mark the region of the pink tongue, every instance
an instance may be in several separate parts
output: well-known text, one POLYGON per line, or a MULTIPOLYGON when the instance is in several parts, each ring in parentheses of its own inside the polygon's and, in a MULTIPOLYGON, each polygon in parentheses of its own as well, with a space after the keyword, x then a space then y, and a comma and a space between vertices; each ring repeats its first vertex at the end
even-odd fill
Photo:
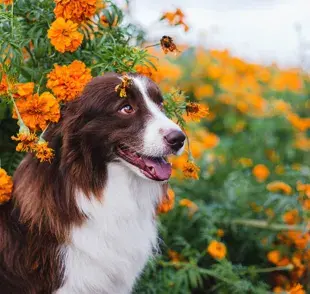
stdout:
POLYGON ((144 160, 145 164, 149 167, 153 167, 155 170, 154 177, 158 180, 162 180, 160 181, 167 180, 170 178, 172 170, 170 163, 166 162, 164 159, 158 158, 150 159, 152 158, 144 158, 144 160))

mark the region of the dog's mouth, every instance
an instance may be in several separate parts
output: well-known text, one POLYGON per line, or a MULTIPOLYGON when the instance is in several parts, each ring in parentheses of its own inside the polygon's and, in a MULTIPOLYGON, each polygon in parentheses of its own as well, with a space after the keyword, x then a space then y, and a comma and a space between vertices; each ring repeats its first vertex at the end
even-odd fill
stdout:
POLYGON ((172 169, 171 164, 166 161, 165 157, 152 157, 146 156, 130 150, 130 148, 126 146, 119 146, 116 150, 117 154, 124 160, 132 165, 138 167, 143 174, 148 178, 157 181, 165 181, 169 179, 171 175, 172 169))

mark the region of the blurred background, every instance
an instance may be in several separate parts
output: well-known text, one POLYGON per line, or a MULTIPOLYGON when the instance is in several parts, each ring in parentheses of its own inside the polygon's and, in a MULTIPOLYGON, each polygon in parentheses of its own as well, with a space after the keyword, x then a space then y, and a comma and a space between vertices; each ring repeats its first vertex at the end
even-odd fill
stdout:
POLYGON ((147 30, 150 38, 159 39, 163 34, 171 34, 180 43, 184 42, 194 45, 202 45, 208 48, 219 49, 230 49, 232 53, 251 61, 266 63, 276 62, 283 66, 297 66, 301 65, 308 69, 310 65, 309 58, 304 58, 310 54, 310 20, 309 16, 310 4, 307 0, 209 0, 159 0, 155 1, 149 0, 132 0, 130 6, 132 17, 142 24, 147 30), (163 12, 175 8, 181 8, 185 14, 190 30, 186 33, 182 29, 176 30, 156 21, 163 12))

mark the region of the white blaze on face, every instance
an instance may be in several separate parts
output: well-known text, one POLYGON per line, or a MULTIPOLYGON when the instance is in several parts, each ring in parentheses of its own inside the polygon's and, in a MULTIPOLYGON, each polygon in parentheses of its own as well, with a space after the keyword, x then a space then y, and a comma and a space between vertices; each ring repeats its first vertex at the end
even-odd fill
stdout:
MULTIPOLYGON (((147 85, 148 81, 140 77, 136 77, 133 79, 135 85, 139 90, 143 97, 145 103, 150 113, 150 117, 146 124, 146 127, 144 131, 143 146, 142 150, 143 154, 155 157, 158 156, 162 156, 167 154, 168 147, 164 140, 164 135, 171 131, 181 131, 180 127, 175 123, 169 119, 151 99, 148 94, 147 89, 147 85)), ((178 154, 182 153, 183 147, 179 150, 178 154)))

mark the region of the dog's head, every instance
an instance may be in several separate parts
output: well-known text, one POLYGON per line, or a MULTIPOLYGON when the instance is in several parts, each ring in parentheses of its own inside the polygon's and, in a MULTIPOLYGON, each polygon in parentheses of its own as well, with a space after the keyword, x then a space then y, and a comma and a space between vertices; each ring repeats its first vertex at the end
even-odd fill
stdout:
POLYGON ((84 156, 89 156, 91 161, 100 160, 105 162, 118 161, 125 165, 141 177, 157 181, 165 181, 169 179, 171 172, 171 166, 166 160, 166 155, 182 153, 185 137, 179 126, 166 117, 163 107, 163 98, 157 85, 148 78, 138 75, 131 75, 132 83, 126 91, 128 97, 120 97, 114 88, 121 83, 121 76, 116 74, 105 74, 104 76, 95 78, 87 85, 82 95, 69 105, 65 115, 63 127, 64 139, 63 151, 66 151, 69 159, 76 160, 72 151, 78 149, 83 152, 84 156))

